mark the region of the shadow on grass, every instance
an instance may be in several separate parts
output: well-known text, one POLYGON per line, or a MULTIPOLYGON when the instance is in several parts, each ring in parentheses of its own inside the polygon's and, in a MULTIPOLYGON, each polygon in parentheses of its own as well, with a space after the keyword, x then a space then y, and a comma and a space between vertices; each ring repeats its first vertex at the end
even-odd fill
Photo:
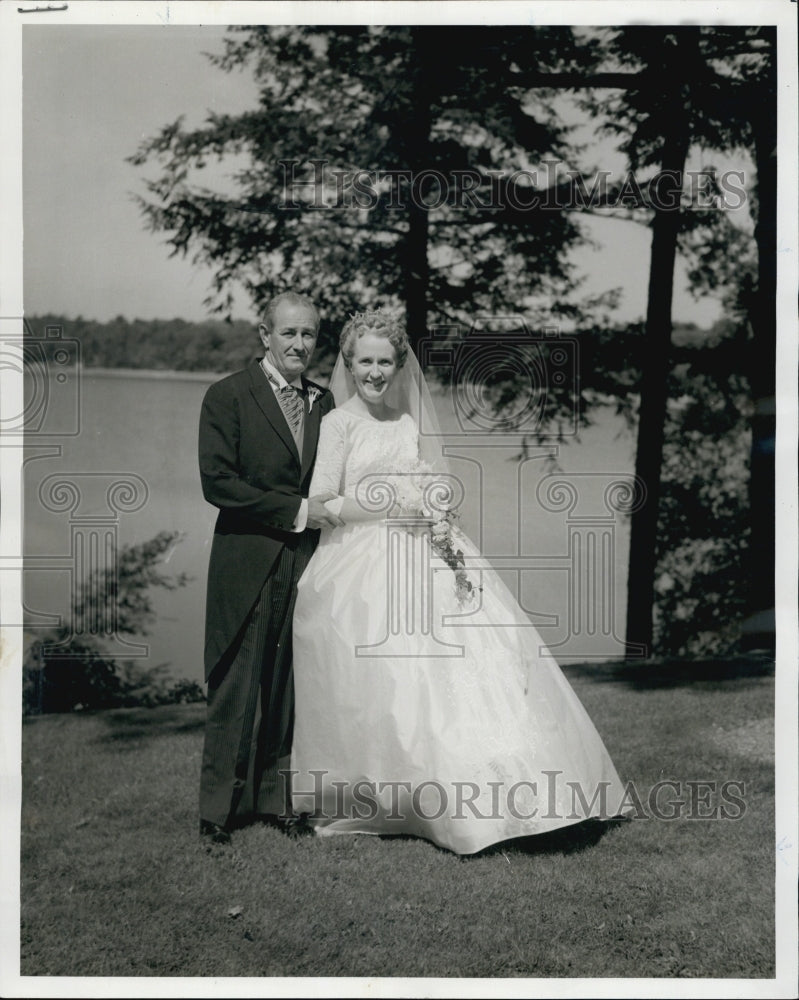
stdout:
POLYGON ((593 662, 560 665, 569 679, 597 683, 620 683, 637 690, 691 686, 715 687, 733 681, 738 688, 757 684, 762 678, 774 676, 775 663, 772 657, 749 656, 724 659, 666 659, 662 660, 593 662))
POLYGON ((519 837, 491 846, 476 854, 467 857, 476 859, 514 852, 528 855, 537 854, 557 854, 568 855, 584 851, 593 847, 612 829, 629 824, 632 820, 620 817, 606 820, 590 819, 548 832, 527 837, 519 837))
MULTIPOLYGON (((632 820, 622 817, 603 820, 593 818, 545 833, 506 840, 490 846, 472 854, 459 855, 460 860, 464 862, 483 859, 515 852, 528 855, 537 854, 573 854, 592 848, 612 829, 629 824, 632 820)), ((378 839, 388 841, 418 841, 422 839, 411 835, 401 834, 379 834, 378 839)), ((452 852, 431 842, 425 841, 429 846, 438 851, 441 855, 452 856, 452 852)))
POLYGON ((142 741, 201 731, 205 723, 205 703, 196 704, 110 710, 96 714, 107 726, 106 732, 96 738, 95 742, 101 744, 128 744, 141 747, 142 741))

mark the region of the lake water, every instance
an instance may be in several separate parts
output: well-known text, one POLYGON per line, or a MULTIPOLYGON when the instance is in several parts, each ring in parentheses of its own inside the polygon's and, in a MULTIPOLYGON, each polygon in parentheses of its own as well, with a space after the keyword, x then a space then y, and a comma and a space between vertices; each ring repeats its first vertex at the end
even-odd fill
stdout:
MULTIPOLYGON (((84 370, 81 377, 80 419, 74 436, 30 438, 30 443, 48 447, 26 450, 25 485, 25 603, 30 612, 51 616, 67 611, 72 584, 95 559, 103 559, 103 539, 128 544, 143 542, 163 530, 181 532, 181 540, 168 557, 168 570, 189 573, 193 581, 181 591, 155 592, 158 621, 147 641, 145 664, 169 663, 174 675, 201 680, 206 575, 215 511, 202 497, 197 466, 197 427, 203 393, 219 375, 84 370), (85 548, 89 536, 101 540, 96 556, 85 548), (68 496, 57 485, 62 480, 73 484, 68 496), (130 486, 116 491, 108 489, 121 480, 130 486)), ((497 564, 552 650, 560 660, 617 657, 622 651, 629 528, 627 517, 608 508, 604 500, 614 481, 632 474, 634 441, 611 411, 599 410, 597 423, 557 450, 559 488, 544 457, 547 449, 533 449, 526 461, 518 461, 519 443, 499 434, 480 437, 460 432, 456 402, 447 394, 435 397, 443 429, 449 433, 451 468, 465 486, 460 525, 497 564)))

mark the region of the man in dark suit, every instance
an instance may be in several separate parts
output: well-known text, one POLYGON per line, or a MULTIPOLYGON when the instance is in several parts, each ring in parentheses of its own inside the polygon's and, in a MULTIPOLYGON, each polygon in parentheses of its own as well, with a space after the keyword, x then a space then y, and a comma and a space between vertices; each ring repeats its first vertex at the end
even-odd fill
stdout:
POLYGON ((289 767, 294 703, 291 656, 292 620, 297 583, 317 543, 319 527, 342 522, 323 505, 333 494, 307 498, 322 416, 335 406, 331 393, 302 377, 316 345, 319 317, 313 302, 290 291, 274 298, 267 306, 259 333, 266 355, 209 387, 203 402, 199 430, 199 462, 204 498, 219 509, 213 539, 208 576, 205 645, 205 664, 208 698, 200 793, 200 830, 210 840, 226 843, 235 824, 255 815, 275 821, 290 814, 287 788, 281 771, 289 767))

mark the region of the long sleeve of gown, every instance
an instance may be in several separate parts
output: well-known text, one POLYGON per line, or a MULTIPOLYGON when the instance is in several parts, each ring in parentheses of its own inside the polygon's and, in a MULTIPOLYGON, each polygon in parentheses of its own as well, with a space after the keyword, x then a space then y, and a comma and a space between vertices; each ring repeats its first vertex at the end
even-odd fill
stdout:
POLYGON ((346 451, 346 426, 337 410, 332 410, 321 422, 316 459, 309 494, 312 497, 328 491, 341 495, 343 491, 343 474, 346 451))

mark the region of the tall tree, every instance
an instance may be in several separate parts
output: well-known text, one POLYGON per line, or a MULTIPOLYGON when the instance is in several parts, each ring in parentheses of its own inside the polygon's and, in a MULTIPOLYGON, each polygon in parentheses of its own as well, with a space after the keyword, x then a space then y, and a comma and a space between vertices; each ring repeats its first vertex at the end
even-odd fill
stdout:
POLYGON ((152 229, 168 232, 174 252, 190 252, 215 268, 213 308, 230 311, 232 282, 241 281, 257 309, 277 290, 290 286, 309 288, 337 328, 350 310, 390 298, 404 306, 413 340, 418 340, 431 323, 465 321, 479 312, 520 312, 531 293, 546 293, 557 311, 573 284, 565 264, 566 250, 582 237, 567 212, 531 212, 523 228, 488 203, 491 175, 523 168, 531 158, 567 155, 566 131, 551 108, 516 85, 517 66, 526 59, 553 68, 576 65, 581 57, 570 28, 535 29, 353 26, 332 28, 264 27, 230 31, 224 53, 213 60, 221 70, 252 69, 260 87, 260 106, 239 115, 210 115, 204 127, 189 131, 178 120, 144 143, 131 159, 136 164, 156 160, 163 170, 139 202, 152 229), (201 170, 209 157, 227 158, 240 157, 234 194, 200 187, 201 170))
POLYGON ((774 28, 751 32, 759 54, 756 87, 742 86, 747 98, 745 105, 752 133, 757 175, 757 220, 755 231, 758 253, 757 284, 749 312, 753 334, 751 356, 747 369, 755 403, 752 431, 749 496, 750 500, 751 545, 749 555, 749 578, 752 583, 749 620, 745 625, 752 645, 770 644, 774 637, 775 584, 774 579, 775 521, 776 353, 777 331, 776 320, 777 263, 776 54, 774 28))
MULTIPOLYGON (((748 543, 743 557, 735 562, 744 584, 746 618, 741 625, 742 639, 746 646, 774 647, 775 492, 774 463, 776 352, 776 30, 772 27, 751 26, 734 28, 703 29, 700 33, 701 52, 714 75, 698 92, 701 114, 697 131, 699 138, 713 149, 745 148, 755 162, 755 176, 746 183, 754 225, 754 247, 728 224, 723 213, 694 213, 700 239, 692 239, 693 261, 700 261, 692 276, 698 289, 709 286, 724 289, 734 348, 739 357, 737 370, 747 383, 749 404, 748 507, 743 529, 748 543)), ((681 235, 683 248, 687 250, 685 236, 694 237, 688 224, 681 235)))
MULTIPOLYGON (((611 59, 633 70, 625 81, 622 73, 610 83, 621 88, 602 109, 611 120, 611 128, 625 137, 623 147, 634 170, 656 165, 666 177, 672 170, 681 180, 689 145, 699 142, 706 148, 729 151, 756 136, 754 105, 759 102, 759 116, 773 123, 768 83, 769 51, 755 40, 751 29, 680 28, 658 29, 637 27, 613 32, 606 49, 611 59)), ((708 237, 708 248, 728 252, 732 234, 727 226, 725 241, 719 241, 718 211, 709 225, 708 214, 681 211, 679 201, 672 207, 653 204, 652 245, 646 331, 647 354, 643 362, 636 470, 647 486, 647 503, 632 515, 628 590, 627 635, 630 642, 652 643, 655 574, 664 535, 658 512, 671 346, 671 305, 674 263, 678 241, 690 234, 696 242, 708 237)), ((760 448, 758 462, 752 464, 750 494, 761 512, 753 517, 752 564, 759 584, 773 579, 773 545, 757 523, 773 523, 773 457, 770 474, 760 448)), ((761 380, 773 383, 773 335, 759 319, 755 324, 765 349, 756 366, 761 380)), ((773 289, 760 277, 756 312, 773 311, 773 289)), ((758 244, 761 261, 773 255, 765 245, 769 222, 757 224, 767 226, 758 244)), ((758 168, 759 185, 770 186, 768 173, 758 168)), ((718 278, 724 266, 704 264, 718 278)))
POLYGON ((679 204, 684 169, 691 136, 691 89, 688 81, 699 74, 696 31, 662 32, 653 47, 651 34, 645 41, 640 32, 625 35, 625 47, 636 44, 638 58, 646 59, 643 79, 637 88, 625 91, 623 100, 631 113, 626 117, 636 123, 625 146, 633 170, 650 165, 656 161, 664 178, 673 178, 671 199, 664 195, 653 204, 652 245, 646 320, 646 356, 643 367, 635 473, 646 486, 646 501, 632 514, 628 579, 627 622, 627 644, 640 643, 651 650, 653 634, 654 576, 657 541, 659 496, 671 346, 673 281, 679 223, 679 204), (658 151, 641 134, 644 124, 663 136, 658 151), (661 91, 656 97, 653 82, 657 77, 661 91))

